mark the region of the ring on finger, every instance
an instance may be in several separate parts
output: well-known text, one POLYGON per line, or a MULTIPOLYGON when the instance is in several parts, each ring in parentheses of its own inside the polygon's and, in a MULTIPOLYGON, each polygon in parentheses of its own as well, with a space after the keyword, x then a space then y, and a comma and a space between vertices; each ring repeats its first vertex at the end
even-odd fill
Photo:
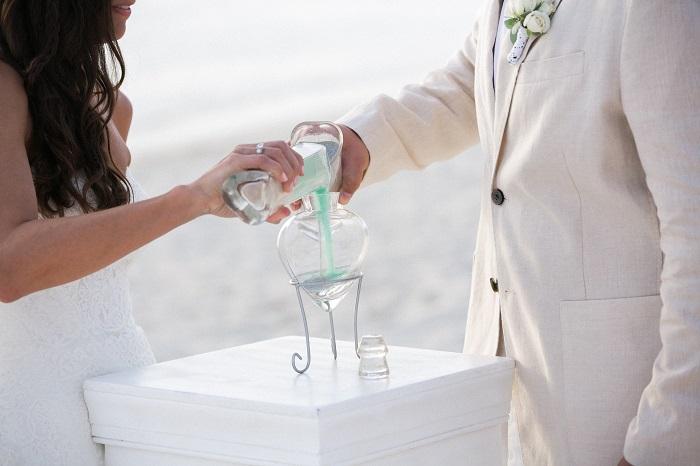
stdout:
POLYGON ((258 143, 256 146, 256 154, 263 154, 265 149, 264 144, 265 143, 258 143))

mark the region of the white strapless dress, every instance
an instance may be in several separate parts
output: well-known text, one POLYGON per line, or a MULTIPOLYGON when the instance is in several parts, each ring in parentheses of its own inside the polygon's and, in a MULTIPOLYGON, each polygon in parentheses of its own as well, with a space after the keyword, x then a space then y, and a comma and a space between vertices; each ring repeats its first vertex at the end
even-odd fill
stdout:
MULTIPOLYGON (((92 441, 90 425, 82 391, 83 381, 90 377, 154 363, 154 356, 141 328, 133 320, 127 273, 128 257, 77 281, 31 294, 11 304, 0 304, 0 466, 95 466, 104 464, 103 448, 92 441)), ((145 198, 141 187, 130 177, 134 191, 134 200, 145 198)), ((80 211, 73 210, 66 215, 79 215, 80 211)))

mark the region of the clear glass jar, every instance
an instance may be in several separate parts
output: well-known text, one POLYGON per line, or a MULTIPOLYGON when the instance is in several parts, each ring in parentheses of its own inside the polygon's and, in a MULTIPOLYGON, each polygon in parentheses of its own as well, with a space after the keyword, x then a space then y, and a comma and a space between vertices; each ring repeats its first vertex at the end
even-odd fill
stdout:
POLYGON ((285 193, 280 183, 275 180, 266 172, 258 170, 246 170, 234 174, 226 180, 222 187, 222 195, 226 203, 244 222, 254 225, 262 223, 272 214, 282 207, 309 195, 319 189, 324 188, 328 191, 335 191, 340 188, 341 178, 341 158, 343 138, 341 129, 335 124, 328 122, 305 122, 296 126, 292 132, 290 142, 292 149, 302 156, 304 163, 304 175, 299 177, 291 193, 285 193))

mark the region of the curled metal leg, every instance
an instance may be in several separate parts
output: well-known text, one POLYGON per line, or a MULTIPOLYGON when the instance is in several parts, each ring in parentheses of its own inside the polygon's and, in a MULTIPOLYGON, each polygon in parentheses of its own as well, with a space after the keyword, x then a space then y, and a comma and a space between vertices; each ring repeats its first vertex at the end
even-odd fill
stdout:
MULTIPOLYGON (((310 366, 311 360, 310 337, 301 291, 302 286, 297 280, 293 279, 290 283, 295 286, 304 327, 306 343, 306 362, 304 367, 300 369, 296 366, 298 361, 303 361, 302 355, 298 353, 294 353, 292 357, 292 367, 297 373, 302 374, 307 371, 310 366)), ((359 305, 363 275, 360 274, 335 280, 337 282, 358 281, 354 313, 354 327, 355 353, 359 359, 359 346, 358 321, 359 305)), ((331 340, 331 347, 333 354, 335 360, 338 356, 336 337, 332 310, 329 302, 320 302, 321 308, 328 312, 329 317, 331 340)))
POLYGON ((292 357, 292 367, 297 373, 302 374, 307 371, 310 365, 311 360, 310 339, 308 325, 300 289, 300 283, 294 283, 296 290, 300 307, 304 327, 306 343, 306 363, 303 369, 298 369, 296 363, 298 359, 300 361, 304 358, 298 353, 294 353, 292 357))
POLYGON ((336 337, 335 333, 333 317, 332 310, 328 311, 330 325, 331 337, 331 347, 333 354, 335 360, 337 360, 337 352, 336 337))
POLYGON ((355 352, 358 358, 360 358, 359 351, 358 328, 358 316, 360 296, 362 283, 363 275, 360 275, 358 279, 358 284, 357 289, 355 306, 354 315, 354 332, 355 348, 355 352))

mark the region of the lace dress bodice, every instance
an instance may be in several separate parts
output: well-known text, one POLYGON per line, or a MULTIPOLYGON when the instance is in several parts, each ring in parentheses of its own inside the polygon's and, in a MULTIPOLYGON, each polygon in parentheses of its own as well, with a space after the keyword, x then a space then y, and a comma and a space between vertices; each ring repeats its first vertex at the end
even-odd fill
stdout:
MULTIPOLYGON (((127 257, 77 281, 33 293, 11 304, 0 304, 0 466, 50 465, 55 466, 93 466, 103 464, 103 448, 92 442, 87 411, 83 399, 82 384, 86 378, 156 362, 143 332, 133 320, 126 267, 131 259, 127 257)), ((134 190, 134 201, 144 199, 144 193, 136 181, 129 177, 134 190)), ((66 215, 80 215, 75 207, 66 215)))

